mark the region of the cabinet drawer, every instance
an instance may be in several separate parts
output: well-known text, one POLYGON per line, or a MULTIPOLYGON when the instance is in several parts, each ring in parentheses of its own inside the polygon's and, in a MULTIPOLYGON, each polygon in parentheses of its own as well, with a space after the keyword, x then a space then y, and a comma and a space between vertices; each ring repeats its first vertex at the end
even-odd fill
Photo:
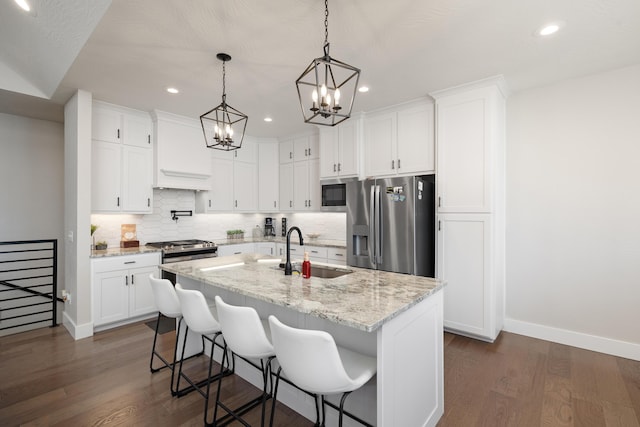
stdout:
POLYGON ((309 253, 309 257, 312 259, 317 259, 315 260, 326 262, 328 252, 326 247, 325 247, 304 246, 307 248, 305 250, 309 253))
POLYGON ((160 251, 155 253, 107 257, 96 259, 92 259, 92 268, 94 273, 129 269, 143 267, 156 266, 161 263, 160 251))
POLYGON ((327 258, 329 262, 337 261, 340 263, 345 263, 346 265, 346 248, 328 248, 328 253, 327 258))

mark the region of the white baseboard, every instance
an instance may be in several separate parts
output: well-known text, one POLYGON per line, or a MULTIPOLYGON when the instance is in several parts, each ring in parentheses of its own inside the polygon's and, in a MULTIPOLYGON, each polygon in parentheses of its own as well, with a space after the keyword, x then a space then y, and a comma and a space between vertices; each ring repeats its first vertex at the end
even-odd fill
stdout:
POLYGON ((562 329, 506 318, 504 324, 505 331, 572 346, 589 350, 635 360, 640 362, 640 344, 616 340, 608 338, 562 329))
POLYGON ((66 312, 63 312, 63 325, 68 331, 75 340, 86 338, 93 336, 93 326, 92 322, 77 326, 74 321, 70 318, 66 312))

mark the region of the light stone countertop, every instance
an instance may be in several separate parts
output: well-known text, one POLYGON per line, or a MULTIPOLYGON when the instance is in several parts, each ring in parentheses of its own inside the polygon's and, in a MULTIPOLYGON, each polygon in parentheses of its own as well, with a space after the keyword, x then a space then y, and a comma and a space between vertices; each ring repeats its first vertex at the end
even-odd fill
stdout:
MULTIPOLYGON (((246 237, 243 239, 220 239, 213 241, 219 246, 247 243, 261 243, 265 242, 270 243, 277 243, 286 244, 286 238, 277 236, 275 237, 246 237)), ((313 239, 306 237, 303 232, 303 237, 305 246, 333 247, 336 248, 346 248, 346 242, 342 240, 320 239, 321 238, 313 239)), ((297 234, 293 234, 291 240, 291 245, 299 245, 299 240, 297 234)))
POLYGON ((121 248, 117 247, 109 248, 105 250, 91 250, 91 258, 111 257, 116 256, 121 256, 142 254, 149 253, 157 252, 161 252, 160 248, 149 247, 142 245, 138 247, 126 248, 121 248))
MULTIPOLYGON (((141 254, 152 252, 161 252, 160 248, 149 247, 142 245, 134 248, 127 248, 111 247, 105 250, 92 250, 90 258, 95 258, 117 256, 141 254)), ((260 243, 265 242, 286 244, 286 238, 278 237, 262 237, 258 238, 232 239, 219 239, 213 242, 218 246, 248 243, 260 243)), ((338 240, 330 240, 312 239, 304 238, 305 245, 310 246, 341 248, 346 248, 346 242, 338 240)), ((296 238, 292 240, 292 244, 298 244, 297 234, 296 238)))
MULTIPOLYGON (((202 259, 161 265, 161 269, 210 285, 337 323, 368 332, 374 331, 399 314, 443 288, 443 283, 438 279, 352 267, 336 266, 336 268, 352 270, 353 273, 330 279, 317 278, 303 279, 301 275, 285 276, 283 270, 278 268, 281 258, 258 254, 243 254, 223 257, 202 259)), ((322 265, 328 264, 312 263, 322 265)))

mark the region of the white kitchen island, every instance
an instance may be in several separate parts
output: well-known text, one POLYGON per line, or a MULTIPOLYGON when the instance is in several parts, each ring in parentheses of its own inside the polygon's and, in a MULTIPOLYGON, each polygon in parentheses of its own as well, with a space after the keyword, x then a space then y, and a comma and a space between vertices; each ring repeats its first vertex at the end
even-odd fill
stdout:
MULTIPOLYGON (((337 343, 348 348, 377 357, 377 375, 361 389, 348 396, 346 408, 376 426, 435 426, 443 413, 443 316, 442 283, 436 279, 350 267, 346 268, 353 273, 330 279, 315 277, 304 279, 300 275, 287 276, 278 268, 279 258, 256 254, 244 254, 231 256, 165 264, 160 267, 177 275, 177 281, 187 288, 201 290, 209 300, 218 294, 229 304, 253 306, 263 318, 272 313, 286 324, 296 327, 326 330, 333 335, 337 343)), ((277 398, 311 420, 315 419, 314 401, 305 394, 283 383, 277 398)), ((254 384, 260 384, 259 375, 239 364, 235 371, 254 384)), ((335 425, 336 413, 330 408, 327 412, 328 425, 335 425)), ((345 417, 345 425, 358 425, 351 420, 345 417)), ((200 339, 193 339, 195 349, 200 339)))

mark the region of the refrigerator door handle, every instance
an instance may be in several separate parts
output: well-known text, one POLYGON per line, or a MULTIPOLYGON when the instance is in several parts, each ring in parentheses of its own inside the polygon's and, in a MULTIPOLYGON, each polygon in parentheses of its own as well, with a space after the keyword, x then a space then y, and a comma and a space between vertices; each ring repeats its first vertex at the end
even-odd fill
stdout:
POLYGON ((371 263, 375 266, 376 262, 375 246, 375 242, 374 240, 376 236, 375 223, 375 189, 376 185, 372 185, 370 189, 369 224, 369 232, 368 245, 369 259, 371 263))
POLYGON ((382 217, 381 194, 380 185, 376 185, 375 195, 376 203, 376 242, 376 268, 382 264, 382 250, 383 242, 382 223, 383 225, 382 217))

